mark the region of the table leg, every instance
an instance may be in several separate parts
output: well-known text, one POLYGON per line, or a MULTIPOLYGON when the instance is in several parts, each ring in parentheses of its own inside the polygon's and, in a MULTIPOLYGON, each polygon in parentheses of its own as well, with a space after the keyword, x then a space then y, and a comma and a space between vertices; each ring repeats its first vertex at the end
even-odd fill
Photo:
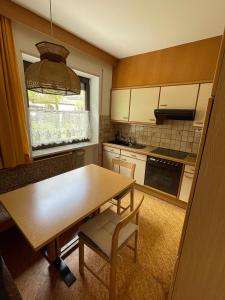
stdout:
POLYGON ((50 263, 53 263, 57 257, 56 246, 56 241, 54 240, 48 244, 47 247, 47 251, 46 255, 48 260, 49 260, 50 263))
POLYGON ((55 266, 55 267, 59 272, 63 280, 67 285, 67 286, 71 286, 74 281, 75 283, 76 278, 72 272, 70 271, 69 267, 68 267, 60 256, 61 253, 58 238, 47 245, 47 257, 51 264, 55 266))
POLYGON ((130 210, 133 211, 134 207, 134 183, 131 188, 130 195, 130 210))

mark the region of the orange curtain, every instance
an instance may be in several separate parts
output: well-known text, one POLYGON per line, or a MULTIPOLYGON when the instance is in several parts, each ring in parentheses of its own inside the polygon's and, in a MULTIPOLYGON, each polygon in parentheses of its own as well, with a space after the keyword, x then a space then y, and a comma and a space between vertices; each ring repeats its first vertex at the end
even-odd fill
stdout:
POLYGON ((0 15, 0 168, 2 167, 7 168, 26 163, 30 161, 28 135, 27 135, 25 111, 21 86, 20 81, 15 49, 14 44, 12 28, 10 20, 0 15))

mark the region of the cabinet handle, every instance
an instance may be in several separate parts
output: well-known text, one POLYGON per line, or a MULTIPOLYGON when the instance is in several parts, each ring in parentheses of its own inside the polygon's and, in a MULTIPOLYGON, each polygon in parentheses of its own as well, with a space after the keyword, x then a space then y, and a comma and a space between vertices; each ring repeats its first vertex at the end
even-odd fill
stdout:
POLYGON ((136 155, 131 154, 132 157, 136 158, 136 155))
POLYGON ((155 119, 148 119, 151 121, 155 121, 155 119))
POLYGON ((120 156, 115 156, 116 159, 120 159, 120 156))
POLYGON ((162 107, 167 107, 169 105, 163 104, 158 105, 162 107))
POLYGON ((194 122, 197 124, 203 124, 203 122, 197 121, 194 122))
POLYGON ((126 161, 127 161, 127 159, 121 158, 120 157, 121 160, 126 161))
POLYGON ((124 117, 122 118, 127 120, 128 118, 129 117, 124 117))

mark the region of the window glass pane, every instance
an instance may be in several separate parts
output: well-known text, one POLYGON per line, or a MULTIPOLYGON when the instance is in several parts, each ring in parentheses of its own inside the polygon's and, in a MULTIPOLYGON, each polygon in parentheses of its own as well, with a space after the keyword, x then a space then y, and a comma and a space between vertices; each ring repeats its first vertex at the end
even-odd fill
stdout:
MULTIPOLYGON (((90 99, 89 84, 89 79, 79 76, 81 85, 81 91, 79 95, 63 96, 60 95, 44 94, 28 90, 27 92, 28 96, 28 101, 30 120, 30 130, 32 146, 33 150, 46 148, 85 141, 89 141, 91 137, 90 122, 89 103, 90 99)), ((31 63, 24 60, 24 72, 31 63)))
POLYGON ((31 137, 32 145, 33 149, 41 149, 46 148, 73 143, 88 141, 90 140, 90 132, 89 115, 89 111, 78 112, 74 111, 49 111, 44 109, 36 108, 29 108, 30 116, 30 121, 31 137))
POLYGON ((78 95, 65 96, 48 94, 43 94, 27 90, 28 95, 30 122, 30 129, 32 146, 33 150, 48 148, 56 146, 81 142, 89 141, 91 137, 90 130, 89 113, 86 109, 86 105, 87 91, 84 89, 85 85, 82 85, 81 93, 78 95))
POLYGON ((47 109, 53 111, 85 111, 86 95, 86 91, 82 89, 79 95, 77 95, 66 96, 47 94, 43 94, 28 90, 29 107, 32 108, 40 108, 47 109))

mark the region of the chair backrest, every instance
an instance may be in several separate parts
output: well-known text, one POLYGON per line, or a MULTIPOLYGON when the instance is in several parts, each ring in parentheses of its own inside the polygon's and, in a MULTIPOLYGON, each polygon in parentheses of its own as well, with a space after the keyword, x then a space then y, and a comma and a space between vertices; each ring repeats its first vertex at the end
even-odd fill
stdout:
POLYGON ((130 169, 130 176, 133 180, 134 176, 134 174, 136 166, 136 164, 129 162, 126 161, 121 159, 117 159, 113 158, 112 161, 112 171, 113 169, 114 171, 116 166, 123 167, 129 169, 130 169))
POLYGON ((136 217, 136 222, 135 222, 138 226, 139 218, 139 212, 140 206, 141 206, 144 199, 144 196, 142 196, 141 199, 135 209, 128 215, 121 219, 121 220, 117 225, 114 231, 112 239, 112 247, 111 251, 113 252, 116 248, 117 250, 118 242, 118 236, 121 229, 135 217, 136 217))

